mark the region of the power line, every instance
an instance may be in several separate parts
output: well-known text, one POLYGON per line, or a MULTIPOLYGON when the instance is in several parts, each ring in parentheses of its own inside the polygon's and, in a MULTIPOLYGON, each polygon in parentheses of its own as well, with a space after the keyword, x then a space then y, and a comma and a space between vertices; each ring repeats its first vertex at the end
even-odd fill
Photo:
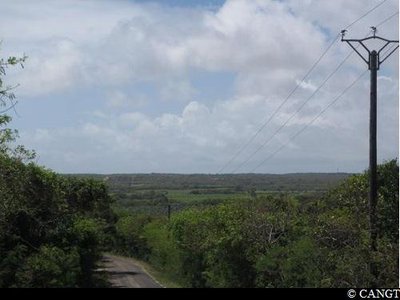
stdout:
POLYGON ((221 173, 224 169, 225 170, 228 165, 238 157, 261 132, 270 122, 284 105, 296 91, 305 80, 315 68, 322 59, 338 39, 339 37, 339 33, 335 38, 322 54, 303 77, 301 80, 278 107, 275 110, 265 123, 259 128, 256 132, 234 155, 217 173, 221 173))
POLYGON ((397 12, 393 14, 381 22, 376 25, 376 27, 378 27, 382 25, 387 22, 395 16, 399 14, 398 10, 397 12))
POLYGON ((325 112, 333 105, 349 90, 369 71, 364 71, 361 75, 348 86, 332 101, 315 117, 301 129, 295 134, 284 144, 271 154, 254 168, 249 172, 252 173, 260 167, 279 152, 285 147, 293 140, 303 132, 310 126, 325 112))
MULTIPOLYGON (((217 174, 222 172, 248 147, 261 132, 271 121, 276 115, 279 111, 287 102, 290 98, 312 72, 324 57, 334 44, 337 40, 340 35, 339 34, 334 37, 332 41, 329 45, 316 61, 306 73, 301 80, 289 94, 284 100, 277 108, 267 120, 251 137, 231 158, 228 162, 223 165, 218 171, 217 174)), ((375 10, 388 0, 384 0, 369 10, 361 16, 349 24, 345 29, 349 29, 349 28, 375 10)), ((387 22, 386 20, 381 23, 387 22)))
POLYGON ((294 117, 318 92, 333 76, 343 65, 353 53, 351 51, 342 62, 336 67, 334 71, 330 73, 327 77, 318 87, 300 106, 271 136, 267 140, 248 156, 248 158, 237 167, 234 169, 232 173, 234 173, 244 166, 249 161, 276 136, 294 117))
MULTIPOLYGON (((303 132, 311 125, 328 109, 335 103, 353 86, 364 76, 367 71, 364 71, 357 79, 344 90, 343 90, 341 94, 337 97, 330 103, 313 119, 294 135, 284 144, 254 168, 250 171, 250 173, 254 172, 257 169, 274 156, 290 143, 293 140, 303 132)), ((396 15, 398 15, 398 12, 390 16, 378 24, 376 27, 380 26, 388 21, 396 15)), ((394 45, 390 45, 383 54, 384 55, 389 52, 392 51, 390 50, 396 46, 394 45)))
POLYGON ((372 8, 364 14, 357 19, 351 23, 346 27, 343 29, 348 29, 356 23, 362 19, 375 10, 387 1, 388 0, 384 0, 372 8))
MULTIPOLYGON (((231 172, 235 173, 247 163, 263 148, 285 127, 290 121, 315 95, 326 83, 341 67, 347 60, 352 54, 352 52, 350 52, 346 57, 336 68, 333 72, 328 75, 328 76, 323 82, 306 100, 279 128, 274 132, 274 134, 255 150, 249 157, 231 172)), ((372 33, 371 29, 366 35, 366 37, 370 34, 372 33)), ((360 47, 358 45, 356 48, 360 47)))
MULTIPOLYGON (((261 145, 243 162, 237 167, 234 169, 232 173, 234 173, 244 166, 247 163, 263 148, 289 123, 291 119, 293 119, 295 115, 299 113, 303 107, 307 104, 335 73, 337 72, 353 53, 351 51, 342 62, 338 65, 334 71, 330 73, 326 79, 320 85, 306 100, 278 129, 274 132, 272 136, 268 139, 261 145)), ((366 35, 366 38, 371 32, 370 30, 366 35)), ((360 47, 358 45, 356 48, 360 47)))

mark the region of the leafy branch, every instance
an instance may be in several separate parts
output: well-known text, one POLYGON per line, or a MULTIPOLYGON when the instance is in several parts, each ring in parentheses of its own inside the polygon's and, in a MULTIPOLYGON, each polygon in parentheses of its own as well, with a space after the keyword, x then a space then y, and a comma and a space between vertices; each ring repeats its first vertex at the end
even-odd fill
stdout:
POLYGON ((17 103, 13 100, 15 100, 15 95, 12 91, 19 85, 11 86, 3 86, 3 81, 1 77, 6 75, 6 71, 8 67, 14 66, 19 64, 24 69, 24 63, 28 57, 25 55, 20 58, 14 57, 10 57, 6 59, 0 58, 0 106, 6 107, 0 113, 3 114, 11 109, 14 109, 17 103))

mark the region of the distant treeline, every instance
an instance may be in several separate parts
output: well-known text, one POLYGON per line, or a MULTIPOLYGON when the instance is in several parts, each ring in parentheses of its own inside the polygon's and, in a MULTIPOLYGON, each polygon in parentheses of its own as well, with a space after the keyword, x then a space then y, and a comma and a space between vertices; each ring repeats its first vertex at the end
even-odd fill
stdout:
POLYGON ((228 188, 232 191, 245 191, 252 189, 270 191, 325 191, 335 186, 342 181, 352 175, 347 173, 297 173, 280 175, 272 174, 223 174, 219 175, 199 174, 192 174, 188 175, 182 174, 123 174, 105 175, 87 174, 73 175, 77 176, 93 178, 104 180, 112 192, 124 192, 132 190, 169 189, 175 189, 180 190, 185 189, 198 190, 200 194, 207 192, 207 190, 219 188, 226 191, 228 188))

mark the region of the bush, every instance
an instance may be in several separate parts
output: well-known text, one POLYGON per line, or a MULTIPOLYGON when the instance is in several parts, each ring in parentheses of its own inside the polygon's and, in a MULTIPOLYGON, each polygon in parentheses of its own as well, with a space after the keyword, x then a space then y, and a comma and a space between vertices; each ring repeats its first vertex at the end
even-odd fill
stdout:
POLYGON ((113 224, 113 215, 111 211, 109 197, 103 184, 84 180, 67 179, 32 163, 25 164, 15 158, 5 155, 0 155, 0 267, 0 287, 16 286, 33 287, 79 286, 90 286, 94 284, 92 274, 101 253, 105 239, 112 232, 113 224), (78 198, 77 202, 70 201, 78 198), (79 262, 75 263, 78 256, 79 262))
POLYGON ((117 227, 121 236, 131 237, 132 249, 138 246, 148 251, 146 258, 157 268, 178 278, 186 287, 338 287, 345 288, 364 287, 372 285, 387 287, 397 285, 398 257, 398 169, 397 161, 391 161, 379 166, 379 197, 378 210, 379 228, 378 251, 372 254, 369 247, 370 242, 368 222, 368 173, 352 176, 340 186, 330 192, 321 199, 307 197, 306 203, 292 196, 280 195, 263 197, 227 203, 216 206, 184 210, 174 214, 169 222, 165 218, 149 219, 144 216, 127 215, 120 219, 117 227), (369 268, 372 261, 378 268, 377 278, 372 277, 369 268))
POLYGON ((79 264, 79 255, 75 247, 67 252, 59 248, 46 245, 41 247, 37 253, 28 257, 24 265, 16 274, 16 286, 21 287, 57 288, 73 287, 77 287, 78 278, 80 275, 81 270, 79 264))

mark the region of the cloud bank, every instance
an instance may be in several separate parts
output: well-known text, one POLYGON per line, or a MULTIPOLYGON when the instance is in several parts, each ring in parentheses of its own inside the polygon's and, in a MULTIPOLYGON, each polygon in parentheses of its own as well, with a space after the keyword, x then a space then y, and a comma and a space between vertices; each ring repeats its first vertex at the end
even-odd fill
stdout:
MULTIPOLYGON (((274 133, 302 104, 351 51, 344 43, 336 42, 308 79, 301 83, 303 76, 339 31, 375 5, 378 1, 333 1, 261 1, 231 0, 216 8, 195 5, 182 7, 169 6, 167 2, 141 3, 133 1, 80 0, 38 1, 1 1, 6 16, 0 22, 0 36, 3 41, 2 50, 6 55, 25 52, 30 56, 25 69, 10 72, 8 80, 21 83, 17 93, 21 118, 14 121, 21 133, 21 142, 37 150, 40 163, 62 172, 134 173, 145 172, 215 173, 234 155, 271 115, 296 85, 301 85, 277 115, 249 146, 224 171, 231 172, 274 133)), ((367 75, 309 128, 257 171, 269 173, 335 171, 357 172, 367 168, 368 162, 369 79, 367 75)), ((270 155, 313 118, 367 67, 354 54, 272 141, 238 171, 246 173, 270 155)), ((398 157, 398 54, 386 61, 379 75, 379 160, 398 157)), ((359 37, 367 34, 370 24, 377 24, 398 10, 397 1, 389 1, 349 28, 349 34, 359 37)), ((387 37, 398 37, 398 16, 382 25, 378 32, 387 37)))

